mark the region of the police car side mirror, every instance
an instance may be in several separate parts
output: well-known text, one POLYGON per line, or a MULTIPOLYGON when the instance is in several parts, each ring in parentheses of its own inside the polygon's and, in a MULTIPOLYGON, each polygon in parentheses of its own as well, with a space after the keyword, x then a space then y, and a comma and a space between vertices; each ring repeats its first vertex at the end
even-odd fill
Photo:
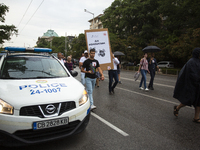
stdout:
POLYGON ((74 77, 76 77, 78 74, 78 72, 76 71, 71 71, 71 75, 74 77))

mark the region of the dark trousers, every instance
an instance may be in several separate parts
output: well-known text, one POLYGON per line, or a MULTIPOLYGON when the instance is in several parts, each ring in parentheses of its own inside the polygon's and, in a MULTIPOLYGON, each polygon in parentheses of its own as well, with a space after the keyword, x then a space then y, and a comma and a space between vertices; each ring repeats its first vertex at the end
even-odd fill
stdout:
POLYGON ((153 87, 153 83, 155 75, 155 70, 153 69, 148 70, 150 71, 150 75, 151 77, 148 88, 153 87))
POLYGON ((108 71, 109 79, 109 92, 110 92, 115 88, 118 83, 118 77, 117 70, 110 70, 108 71), (115 81, 113 85, 113 77, 115 81))

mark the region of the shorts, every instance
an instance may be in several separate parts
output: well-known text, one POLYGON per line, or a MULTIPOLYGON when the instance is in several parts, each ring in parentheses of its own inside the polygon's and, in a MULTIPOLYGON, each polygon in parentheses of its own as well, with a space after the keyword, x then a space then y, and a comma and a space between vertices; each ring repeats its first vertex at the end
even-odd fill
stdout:
POLYGON ((117 74, 120 74, 121 70, 119 69, 117 69, 117 74))

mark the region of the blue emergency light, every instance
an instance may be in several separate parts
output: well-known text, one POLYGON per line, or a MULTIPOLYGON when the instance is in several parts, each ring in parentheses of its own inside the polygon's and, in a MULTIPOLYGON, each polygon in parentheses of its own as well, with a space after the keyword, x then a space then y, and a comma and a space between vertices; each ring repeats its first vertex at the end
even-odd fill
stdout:
POLYGON ((5 47, 4 50, 12 51, 27 52, 48 52, 48 53, 52 51, 52 49, 44 48, 33 48, 27 47, 29 48, 21 47, 5 47))

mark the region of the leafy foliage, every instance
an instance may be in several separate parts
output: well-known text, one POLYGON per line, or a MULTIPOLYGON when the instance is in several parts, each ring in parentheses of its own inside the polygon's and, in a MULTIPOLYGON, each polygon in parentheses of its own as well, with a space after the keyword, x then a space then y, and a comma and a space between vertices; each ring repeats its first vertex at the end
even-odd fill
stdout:
POLYGON ((74 38, 72 42, 70 44, 68 37, 66 39, 66 47, 67 51, 65 51, 65 37, 53 37, 52 41, 50 41, 50 42, 43 38, 41 38, 39 44, 38 42, 37 47, 50 48, 52 49, 52 53, 56 53, 60 52, 64 54, 66 56, 72 55, 74 59, 75 58, 80 58, 81 54, 87 49, 86 44, 85 35, 83 34, 79 34, 79 36, 74 38))
POLYGON ((68 43, 69 43, 69 39, 67 37, 66 42, 67 50, 68 50, 66 54, 65 49, 65 37, 52 37, 52 40, 48 41, 46 39, 42 38, 40 39, 38 45, 37 43, 37 47, 47 48, 51 48, 52 49, 52 53, 56 53, 60 52, 64 54, 65 56, 69 56, 71 54, 69 50, 70 49, 68 43))
POLYGON ((112 51, 116 51, 120 50, 126 54, 125 58, 129 61, 139 61, 142 54, 141 50, 145 47, 149 45, 155 45, 161 48, 163 50, 156 54, 157 60, 171 60, 176 62, 177 66, 182 66, 191 56, 192 50, 196 47, 200 47, 199 39, 200 27, 200 22, 199 18, 200 14, 199 8, 200 4, 200 0, 193 0, 191 3, 191 0, 115 0, 111 5, 111 6, 104 10, 104 14, 101 18, 104 27, 109 29, 111 42, 112 51))
POLYGON ((46 48, 50 48, 50 43, 45 40, 46 39, 41 38, 39 44, 38 42, 37 47, 46 48))
MULTIPOLYGON (((3 44, 4 42, 4 40, 8 40, 12 39, 10 38, 13 34, 17 34, 18 31, 17 30, 15 26, 13 25, 0 25, 0 44, 3 44)), ((10 11, 9 10, 8 6, 4 5, 5 4, 0 4, 0 22, 4 23, 5 22, 5 18, 6 12, 10 11)))
POLYGON ((85 36, 85 34, 79 34, 79 36, 72 41, 71 47, 71 51, 73 58, 80 58, 82 53, 85 52, 83 51, 87 49, 87 48, 85 36))

